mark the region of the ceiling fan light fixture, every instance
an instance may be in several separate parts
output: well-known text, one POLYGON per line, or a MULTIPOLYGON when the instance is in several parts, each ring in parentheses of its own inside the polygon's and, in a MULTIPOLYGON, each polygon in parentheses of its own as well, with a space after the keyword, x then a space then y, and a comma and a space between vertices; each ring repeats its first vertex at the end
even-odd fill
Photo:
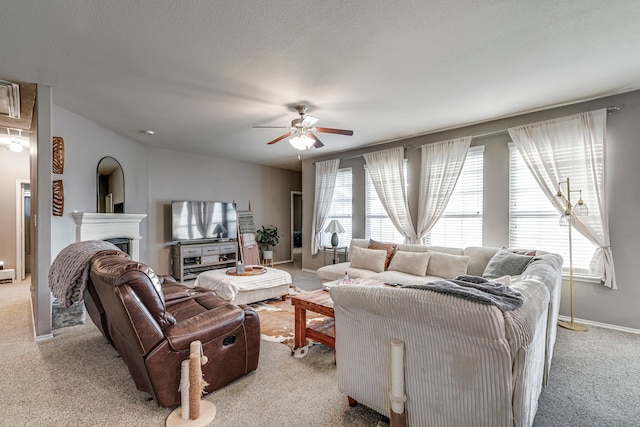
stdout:
POLYGON ((23 151, 24 148, 22 144, 18 142, 12 140, 8 148, 13 152, 14 152, 18 153, 23 151))
POLYGON ((305 135, 299 135, 289 139, 289 143, 290 143, 292 147, 298 150, 305 150, 311 148, 315 142, 313 139, 305 135))

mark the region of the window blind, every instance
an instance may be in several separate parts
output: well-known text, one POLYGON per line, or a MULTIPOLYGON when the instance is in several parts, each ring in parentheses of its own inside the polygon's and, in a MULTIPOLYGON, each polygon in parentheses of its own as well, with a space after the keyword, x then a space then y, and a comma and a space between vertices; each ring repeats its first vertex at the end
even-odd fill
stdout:
MULTIPOLYGON (((365 209, 366 213, 365 234, 366 238, 384 242, 403 243, 405 238, 394 226, 384 208, 376 192, 372 181, 370 177, 366 165, 365 167, 365 209)), ((403 168, 405 187, 405 193, 407 190, 407 159, 404 159, 403 168)))
MULTIPOLYGON (((546 196, 527 167, 515 144, 509 144, 510 158, 510 184, 509 245, 514 248, 531 249, 539 249, 560 254, 564 260, 564 269, 568 270, 569 260, 568 227, 559 225, 560 214, 546 196)), ((589 265, 596 247, 574 228, 572 231, 573 267, 575 273, 589 275, 589 265)), ((580 183, 587 179, 586 172, 575 169, 571 176, 572 187, 579 188, 580 183)), ((571 163, 573 153, 568 149, 557 153, 556 161, 571 163)), ((586 206, 594 206, 595 200, 585 200, 586 206)), ((571 195, 573 203, 577 202, 578 193, 571 195)), ((602 157, 602 149, 594 155, 602 157)))
POLYGON ((427 234, 424 240, 425 244, 441 246, 457 247, 482 246, 483 208, 483 160, 484 146, 476 146, 469 149, 462 169, 454 191, 441 217, 432 229, 427 234))
MULTIPOLYGON (((344 168, 338 170, 334 191, 328 215, 325 223, 325 227, 329 224, 331 220, 335 219, 339 221, 345 230, 344 233, 338 234, 339 240, 339 246, 349 246, 352 238, 352 168, 344 168)), ((331 233, 325 233, 323 228, 321 235, 321 244, 324 246, 331 246, 331 233)))

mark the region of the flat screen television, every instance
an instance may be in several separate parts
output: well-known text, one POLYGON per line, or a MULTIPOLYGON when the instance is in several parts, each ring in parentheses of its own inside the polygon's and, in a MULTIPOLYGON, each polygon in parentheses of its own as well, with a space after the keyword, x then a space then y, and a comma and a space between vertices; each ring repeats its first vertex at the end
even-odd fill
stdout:
POLYGON ((233 240, 237 239, 237 216, 235 203, 223 202, 193 201, 172 201, 172 241, 177 242, 200 241, 220 241, 233 240))

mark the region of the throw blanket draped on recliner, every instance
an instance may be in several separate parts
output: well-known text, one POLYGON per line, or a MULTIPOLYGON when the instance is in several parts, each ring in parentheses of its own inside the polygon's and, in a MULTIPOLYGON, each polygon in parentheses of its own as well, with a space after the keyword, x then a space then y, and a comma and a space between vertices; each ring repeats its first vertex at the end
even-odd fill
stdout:
POLYGON ((48 278, 50 290, 62 307, 70 307, 74 302, 82 301, 83 297, 89 277, 90 263, 91 258, 98 252, 104 250, 120 250, 113 244, 106 241, 84 241, 71 244, 62 250, 56 257, 49 270, 48 278))
POLYGON ((504 311, 510 311, 521 307, 524 301, 524 297, 518 292, 510 288, 505 284, 481 277, 468 275, 459 275, 455 279, 447 280, 440 280, 418 285, 407 285, 402 287, 407 288, 423 289, 452 295, 485 304, 490 304, 495 306, 504 311))

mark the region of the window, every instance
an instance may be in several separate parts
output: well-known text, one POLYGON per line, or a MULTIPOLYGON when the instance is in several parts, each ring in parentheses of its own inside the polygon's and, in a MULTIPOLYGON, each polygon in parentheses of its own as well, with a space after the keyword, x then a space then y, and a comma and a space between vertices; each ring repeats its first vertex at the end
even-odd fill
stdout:
MULTIPOLYGON (((334 191, 328 215, 325 222, 325 229, 331 220, 335 219, 339 221, 345 230, 343 234, 338 234, 339 238, 339 246, 349 246, 352 236, 352 168, 344 168, 338 170, 334 191)), ((331 246, 331 233, 325 233, 323 228, 321 235, 321 245, 326 246, 331 246)))
MULTIPOLYGON (((564 269, 568 271, 569 263, 568 227, 559 225, 560 214, 546 196, 527 167, 515 144, 510 144, 510 208, 509 241, 510 247, 526 249, 541 249, 546 251, 560 254, 564 260, 564 269)), ((572 232, 573 262, 574 273, 589 275, 589 265, 596 247, 574 228, 572 232)), ((602 156, 602 152, 595 154, 602 156)), ((590 201, 584 200, 588 205, 590 201)))
MULTIPOLYGON (((365 232, 366 238, 385 242, 404 243, 404 237, 395 227, 392 223, 379 198, 375 190, 373 183, 365 166, 365 188, 366 198, 365 203, 366 217, 365 232)), ((404 159, 403 167, 405 183, 405 192, 407 183, 407 159, 404 159)))
POLYGON ((477 146, 469 149, 460 175, 453 193, 442 216, 425 237, 425 244, 441 246, 456 247, 482 246, 483 208, 483 160, 484 146, 477 146))

